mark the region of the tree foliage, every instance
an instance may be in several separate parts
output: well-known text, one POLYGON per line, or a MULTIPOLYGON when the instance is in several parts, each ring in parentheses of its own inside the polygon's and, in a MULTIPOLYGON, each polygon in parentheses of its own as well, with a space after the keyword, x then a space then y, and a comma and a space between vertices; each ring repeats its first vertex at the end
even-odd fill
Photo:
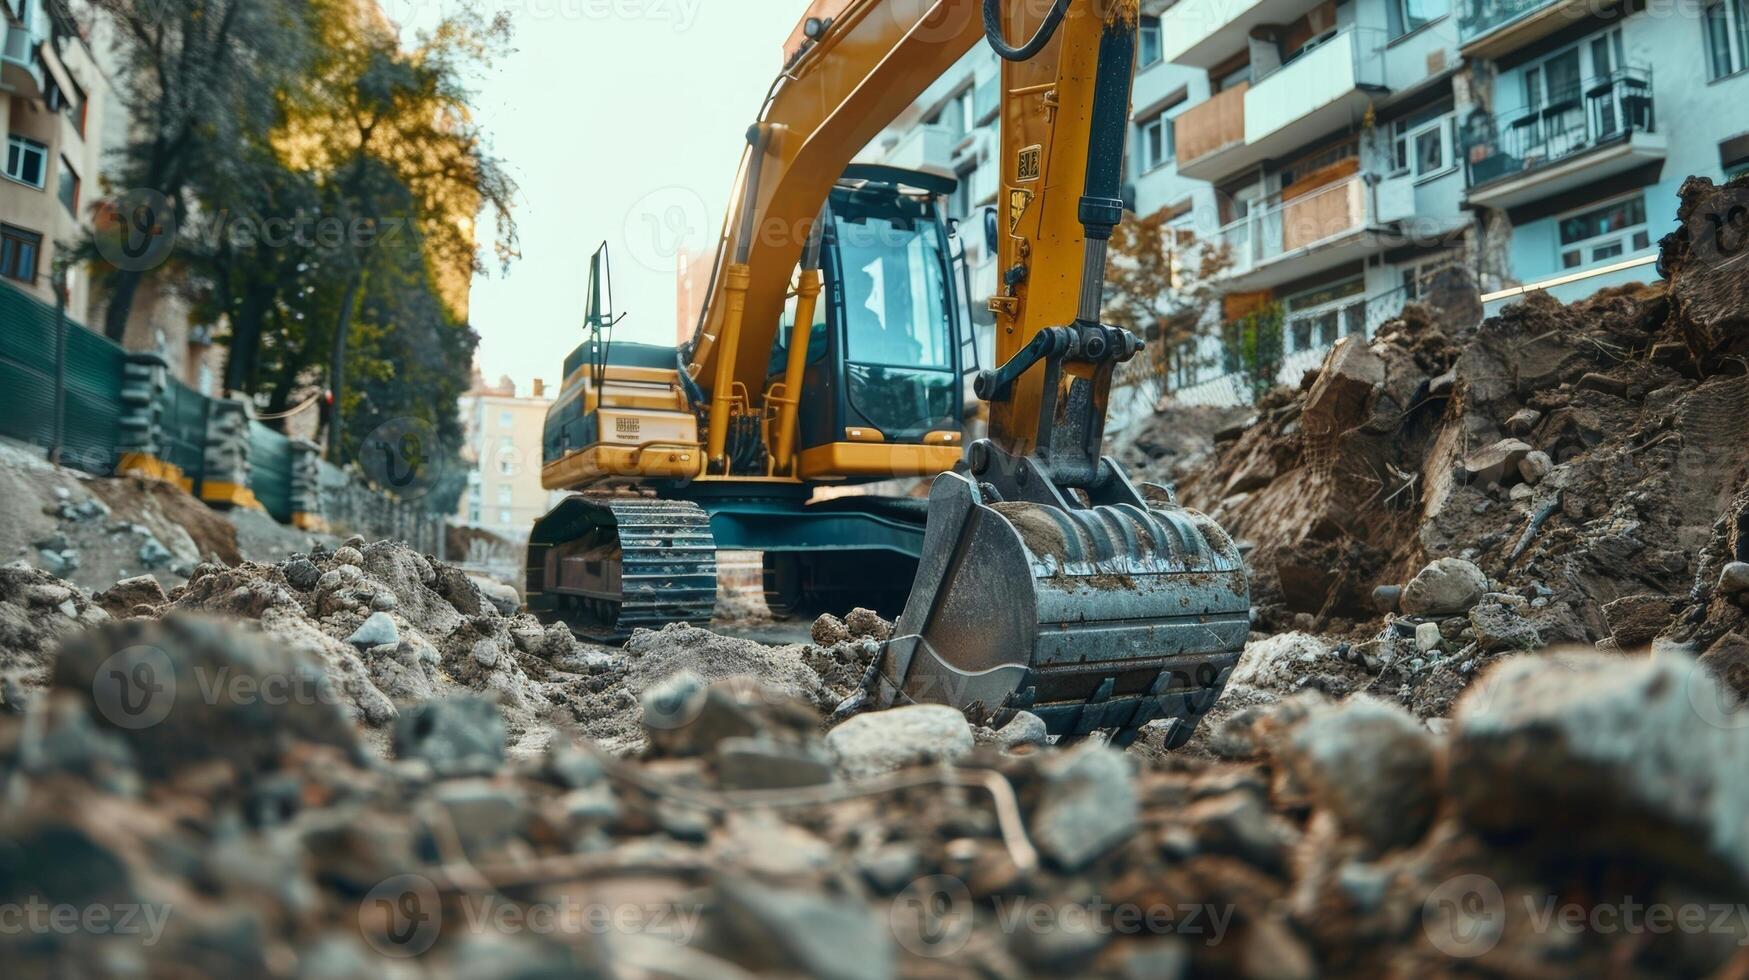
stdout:
POLYGON ((1130 329, 1147 342, 1142 355, 1126 366, 1124 380, 1146 386, 1155 399, 1172 391, 1176 379, 1188 375, 1201 365, 1197 342, 1206 331, 1211 312, 1219 303, 1218 280, 1233 263, 1225 244, 1199 242, 1192 232, 1169 226, 1170 212, 1162 210, 1146 217, 1130 216, 1114 230, 1107 261, 1105 317, 1108 323, 1130 329))
MULTIPOLYGON (((478 217, 493 212, 495 256, 507 265, 517 248, 510 206, 514 188, 469 110, 468 79, 508 46, 508 21, 462 10, 407 44, 371 0, 96 0, 97 13, 116 22, 120 84, 133 126, 123 152, 122 183, 163 194, 176 207, 178 234, 170 261, 150 272, 109 271, 106 328, 120 338, 141 276, 159 275, 191 297, 200 322, 228 325, 225 389, 251 396, 269 418, 326 388, 336 395, 327 430, 331 458, 353 460, 365 436, 388 420, 412 418, 430 425, 452 457, 462 440, 456 405, 470 378, 477 337, 467 322, 468 285, 481 266, 475 232, 478 217)), ((426 497, 433 509, 452 509, 460 488, 426 497)))

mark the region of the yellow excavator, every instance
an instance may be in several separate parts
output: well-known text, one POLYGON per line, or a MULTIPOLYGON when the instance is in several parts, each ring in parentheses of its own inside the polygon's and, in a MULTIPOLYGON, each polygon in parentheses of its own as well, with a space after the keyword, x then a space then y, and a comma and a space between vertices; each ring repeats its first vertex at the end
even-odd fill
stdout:
POLYGON ((1064 738, 1104 731, 1122 745, 1151 721, 1165 722, 1168 748, 1187 740, 1224 685, 1249 632, 1249 585, 1235 544, 1211 519, 1180 506, 1169 487, 1132 483, 1120 465, 1100 453, 1113 370, 1142 350, 1139 338, 1100 321, 1109 236, 1123 218, 1122 186, 1137 32, 1137 0, 850 0, 819 0, 788 60, 752 126, 694 334, 677 348, 612 341, 614 314, 605 251, 592 264, 587 340, 567 359, 565 384, 545 423, 543 485, 572 493, 534 526, 528 550, 527 595, 531 608, 591 636, 613 637, 678 621, 708 623, 715 603, 717 549, 762 551, 768 604, 779 614, 863 605, 897 614, 896 626, 868 679, 874 703, 946 702, 995 727, 1027 709, 1064 738), (976 43, 989 43, 1002 58, 1000 286, 992 300, 997 366, 977 371, 966 312, 969 291, 944 212, 952 178, 851 162, 856 154, 976 43), (927 500, 819 491, 898 477, 935 477, 927 500), (964 442, 964 375, 975 372, 975 396, 988 402, 988 437, 964 442))

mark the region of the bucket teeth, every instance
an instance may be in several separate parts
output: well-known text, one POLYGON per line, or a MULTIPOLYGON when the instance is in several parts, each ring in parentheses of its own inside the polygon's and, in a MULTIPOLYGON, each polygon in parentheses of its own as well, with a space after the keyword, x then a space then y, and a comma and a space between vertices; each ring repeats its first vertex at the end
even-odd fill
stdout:
POLYGON ((929 521, 917 583, 881 662, 879 701, 945 701, 997 725, 1023 708, 1043 718, 1052 734, 1072 737, 1110 730, 1123 742, 1152 720, 1174 722, 1167 739, 1181 744, 1220 695, 1249 633, 1249 587, 1237 548, 1211 519, 1173 504, 1164 490, 1145 495, 1151 505, 1115 504, 1068 509, 1040 503, 987 502, 975 482, 952 473, 939 477, 931 492, 929 521))

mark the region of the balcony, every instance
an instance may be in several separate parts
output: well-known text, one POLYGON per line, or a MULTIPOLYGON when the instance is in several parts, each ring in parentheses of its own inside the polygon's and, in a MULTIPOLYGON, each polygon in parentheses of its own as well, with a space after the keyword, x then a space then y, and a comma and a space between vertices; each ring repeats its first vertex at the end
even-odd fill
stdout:
POLYGON ((1276 157, 1286 157, 1310 141, 1356 122, 1376 95, 1385 90, 1384 31, 1367 28, 1349 28, 1303 48, 1281 66, 1254 79, 1239 97, 1224 92, 1178 117, 1179 140, 1185 140, 1183 120, 1199 110, 1203 113, 1192 120, 1191 146, 1181 147, 1179 173, 1193 179, 1217 181, 1276 157))
POLYGON ((1630 67, 1587 82, 1570 97, 1546 106, 1528 107, 1473 123, 1463 134, 1463 150, 1467 166, 1470 204, 1499 208, 1516 206, 1665 158, 1667 142, 1656 126, 1650 68, 1630 67))
POLYGON ((0 88, 8 89, 15 95, 29 99, 41 99, 46 88, 44 67, 38 55, 38 41, 27 28, 7 25, 4 29, 3 46, 0 46, 0 88))
POLYGON ((1246 47, 1251 30, 1259 25, 1289 23, 1304 12, 1309 5, 1305 0, 1180 0, 1161 14, 1164 60, 1186 66, 1208 70, 1246 47))
POLYGON ((1457 0, 1459 46, 1464 57, 1494 59, 1549 35, 1575 22, 1575 17, 1585 13, 1584 0, 1457 0))
POLYGON ((1389 234, 1389 225, 1414 214, 1414 190, 1410 180, 1379 180, 1367 174, 1357 174, 1285 200, 1278 197, 1220 230, 1217 237, 1229 248, 1233 263, 1222 281, 1227 290, 1259 290, 1327 270, 1384 249, 1396 236, 1389 234))

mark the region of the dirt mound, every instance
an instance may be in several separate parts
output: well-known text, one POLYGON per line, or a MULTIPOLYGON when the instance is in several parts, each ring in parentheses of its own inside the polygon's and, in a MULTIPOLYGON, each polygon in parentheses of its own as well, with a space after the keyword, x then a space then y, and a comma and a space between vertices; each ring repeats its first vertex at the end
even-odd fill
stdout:
MULTIPOLYGON (((1698 976, 1740 967, 1749 929, 1736 904, 1749 886, 1740 768, 1749 728, 1702 716, 1692 705, 1720 703, 1710 675, 1680 660, 1585 653, 1513 658, 1472 691, 1443 735, 1382 700, 1304 694, 1227 718, 1212 733, 1225 758, 1142 761, 1102 746, 982 745, 954 712, 933 706, 864 714, 822 739, 818 714, 785 692, 683 673, 644 691, 649 755, 624 760, 558 732, 539 753, 514 755, 491 707, 471 698, 423 704, 397 723, 392 764, 374 761, 308 658, 233 629, 178 620, 117 623, 83 637, 26 718, 0 716, 0 834, 0 895, 21 907, 133 910, 98 927, 4 929, 0 953, 18 976, 195 970, 210 975, 604 975, 612 963, 659 975, 1307 976, 1441 974, 1698 976), (150 686, 119 700, 92 677, 114 667, 150 686), (286 674, 311 678, 306 697, 258 698, 286 674)), ((694 666, 730 649, 703 636, 668 630, 641 636, 643 661, 674 644, 694 666)))
MULTIPOLYGON (((1545 643, 1603 641, 1616 632, 1606 608, 1634 597, 1639 618, 1623 638, 1640 647, 1671 620, 1645 621, 1660 599, 1700 598, 1693 556, 1716 537, 1714 523, 1749 477, 1749 445, 1740 436, 1749 411, 1749 375, 1724 339, 1734 321, 1719 297, 1743 290, 1742 258, 1710 258, 1681 234, 1663 243, 1668 284, 1614 288, 1568 307, 1538 292, 1479 325, 1465 322, 1463 310, 1411 307, 1371 343, 1345 338, 1298 391, 1265 398, 1256 422, 1211 463, 1180 482, 1184 501, 1212 514, 1249 547, 1261 630, 1300 628, 1343 634, 1397 610, 1394 594, 1376 594, 1405 584, 1430 562, 1447 557, 1472 561, 1545 643)), ((1699 180, 1684 187, 1684 211, 1698 226, 1725 198, 1749 200, 1749 181, 1721 189, 1699 180)))

